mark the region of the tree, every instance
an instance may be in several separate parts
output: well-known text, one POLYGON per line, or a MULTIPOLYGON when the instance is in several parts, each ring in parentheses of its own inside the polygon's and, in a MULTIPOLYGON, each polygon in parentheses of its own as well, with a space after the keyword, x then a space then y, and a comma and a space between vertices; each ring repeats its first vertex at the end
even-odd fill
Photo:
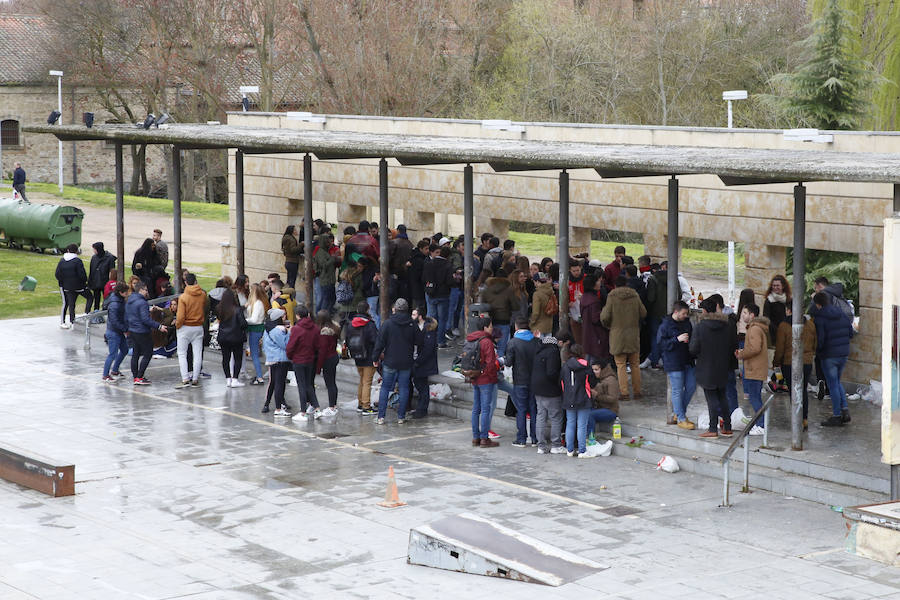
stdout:
POLYGON ((789 116, 820 129, 856 129, 871 107, 869 92, 877 76, 871 65, 859 57, 855 49, 852 30, 849 21, 851 15, 839 5, 838 0, 827 0, 821 17, 812 24, 813 32, 799 44, 804 62, 792 73, 780 73, 773 78, 773 83, 784 90, 781 95, 767 97, 772 104, 789 116))

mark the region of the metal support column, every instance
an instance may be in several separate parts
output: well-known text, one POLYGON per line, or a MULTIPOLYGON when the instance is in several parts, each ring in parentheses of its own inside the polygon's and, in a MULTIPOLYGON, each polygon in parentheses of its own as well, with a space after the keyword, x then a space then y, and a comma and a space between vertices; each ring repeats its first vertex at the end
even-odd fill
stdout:
POLYGON ((559 222, 557 231, 558 243, 559 283, 558 298, 559 310, 559 332, 570 332, 569 323, 569 297, 568 288, 569 266, 569 174, 564 169, 559 176, 559 222))
POLYGON ((750 493, 749 482, 749 435, 744 437, 743 444, 744 444, 743 453, 744 457, 743 472, 743 486, 741 491, 744 493, 750 493))
POLYGON ((313 224, 311 154, 305 154, 303 161, 304 216, 304 253, 305 275, 305 286, 307 306, 312 316, 315 308, 314 301, 314 274, 312 258, 313 248, 313 224))
POLYGON ((115 186, 116 208, 116 229, 117 251, 117 267, 118 281, 125 282, 125 264, 124 223, 124 202, 123 169, 123 154, 122 143, 115 142, 115 186))
POLYGON ((174 186, 170 191, 173 207, 173 249, 175 273, 174 282, 175 293, 182 293, 182 279, 181 275, 182 269, 182 218, 181 195, 181 157, 180 150, 177 146, 173 146, 172 151, 172 165, 174 186))
POLYGON ((382 323, 386 322, 391 313, 389 293, 389 281, 390 277, 388 240, 389 234, 389 226, 388 217, 389 213, 388 190, 388 168, 386 159, 382 158, 379 162, 379 211, 381 232, 379 236, 380 258, 380 274, 381 282, 379 288, 380 319, 382 323))
POLYGON ((723 468, 723 503, 719 507, 730 507, 729 494, 729 479, 730 459, 725 461, 723 468))
POLYGON ((900 214, 900 184, 895 183, 893 186, 893 214, 900 214))
POLYGON ((900 500, 900 465, 896 464, 891 464, 890 487, 890 497, 892 501, 900 500))
POLYGON ((801 182, 794 187, 794 226, 792 322, 792 355, 791 368, 792 372, 791 391, 791 445, 793 450, 803 450, 802 429, 802 400, 806 394, 803 382, 803 348, 801 337, 804 322, 803 301, 806 294, 805 273, 806 194, 806 190, 801 182))
MULTIPOLYGON (((679 209, 678 205, 679 195, 679 183, 675 175, 672 175, 668 182, 668 213, 667 246, 667 310, 671 314, 674 302, 679 299, 678 288, 679 255, 678 251, 679 243, 679 209)), ((667 395, 666 399, 667 409, 666 419, 668 424, 675 424, 675 419, 671 396, 671 387, 667 379, 667 395)))
POLYGON ((474 228, 473 199, 473 169, 471 165, 467 165, 464 169, 464 318, 465 334, 469 333, 469 323, 470 301, 472 297, 473 287, 472 275, 473 271, 473 232, 474 228))
POLYGON ((235 200, 236 255, 236 267, 237 275, 241 275, 245 274, 245 226, 244 219, 245 215, 244 204, 244 181, 243 154, 242 150, 238 149, 235 154, 235 187, 236 191, 235 200))

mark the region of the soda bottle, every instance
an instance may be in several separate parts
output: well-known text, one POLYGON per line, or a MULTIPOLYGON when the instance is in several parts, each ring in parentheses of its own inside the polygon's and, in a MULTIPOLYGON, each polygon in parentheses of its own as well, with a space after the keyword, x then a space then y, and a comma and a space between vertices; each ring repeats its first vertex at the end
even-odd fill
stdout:
POLYGON ((621 420, 617 417, 614 422, 612 427, 613 439, 621 439, 621 420))

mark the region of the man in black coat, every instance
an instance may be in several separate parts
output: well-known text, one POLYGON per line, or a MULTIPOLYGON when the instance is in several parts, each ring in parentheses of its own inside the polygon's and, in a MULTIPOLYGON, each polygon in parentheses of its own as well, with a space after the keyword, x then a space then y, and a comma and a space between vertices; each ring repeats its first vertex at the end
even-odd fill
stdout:
POLYGON ((729 438, 732 434, 731 415, 725 389, 728 382, 728 373, 738 345, 737 334, 727 315, 717 311, 716 301, 710 298, 700 303, 703 313, 690 338, 689 345, 690 354, 696 358, 695 377, 697 384, 703 388, 706 397, 709 415, 709 424, 708 431, 701 433, 699 437, 716 438, 720 434, 729 438), (718 431, 718 418, 722 418, 722 431, 718 431))
MULTIPOLYGON (((114 268, 116 263, 116 256, 105 249, 103 242, 98 241, 93 244, 94 254, 91 259, 88 277, 88 286, 93 296, 93 310, 99 310, 103 299, 103 291, 107 282, 109 281, 110 270, 114 268)), ((90 312, 91 308, 87 305, 86 312, 90 312)))
POLYGON ((415 337, 416 326, 409 316, 409 306, 406 300, 398 299, 393 306, 393 313, 380 329, 372 355, 373 366, 377 367, 382 364, 382 382, 376 424, 383 425, 390 394, 396 384, 399 388, 398 425, 405 422, 409 396, 410 376, 414 361, 415 337))
POLYGON ((512 444, 516 447, 525 447, 527 439, 526 414, 531 415, 530 432, 532 446, 538 446, 536 421, 537 417, 537 407, 535 395, 531 388, 531 380, 534 363, 535 355, 541 344, 540 340, 534 336, 530 330, 527 319, 520 319, 515 322, 516 331, 507 346, 504 358, 505 365, 512 368, 513 380, 513 401, 517 410, 516 416, 517 432, 516 440, 512 444))
POLYGON ((416 248, 411 251, 407 264, 407 271, 408 299, 412 307, 422 309, 423 313, 426 309, 425 292, 423 278, 424 267, 429 259, 429 254, 430 240, 420 240, 416 248))
POLYGON ((451 265, 449 261, 450 248, 434 245, 430 246, 431 258, 425 265, 423 272, 423 279, 428 306, 428 314, 438 320, 438 333, 439 347, 443 348, 447 347, 445 336, 449 322, 450 293, 452 276, 451 265))
POLYGON ((413 372, 413 382, 418 395, 414 417, 418 419, 427 416, 430 396, 428 377, 439 373, 437 350, 438 343, 437 332, 438 321, 432 317, 426 317, 424 313, 414 308, 412 314, 413 321, 417 328, 415 338, 415 352, 413 372))
POLYGON ((87 275, 82 261, 78 255, 78 246, 73 243, 68 246, 56 269, 55 276, 59 284, 63 302, 60 327, 64 329, 70 329, 74 323, 75 317, 75 305, 78 295, 84 296, 87 300, 86 313, 88 312, 92 299, 91 294, 87 289, 87 275), (69 317, 69 322, 67 325, 65 317, 68 311, 69 317))
POLYGON ((13 184, 13 188, 19 195, 24 202, 28 203, 28 201, 25 193, 26 173, 19 162, 14 162, 13 184))

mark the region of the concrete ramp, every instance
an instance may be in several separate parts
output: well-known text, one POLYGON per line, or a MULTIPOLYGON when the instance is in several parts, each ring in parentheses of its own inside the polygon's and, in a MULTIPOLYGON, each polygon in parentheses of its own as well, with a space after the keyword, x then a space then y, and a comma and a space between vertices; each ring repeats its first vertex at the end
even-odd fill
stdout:
POLYGON ((408 563, 479 575, 498 577, 553 586, 559 586, 603 570, 608 567, 583 558, 472 514, 464 513, 414 528, 410 532, 408 555, 408 563))

